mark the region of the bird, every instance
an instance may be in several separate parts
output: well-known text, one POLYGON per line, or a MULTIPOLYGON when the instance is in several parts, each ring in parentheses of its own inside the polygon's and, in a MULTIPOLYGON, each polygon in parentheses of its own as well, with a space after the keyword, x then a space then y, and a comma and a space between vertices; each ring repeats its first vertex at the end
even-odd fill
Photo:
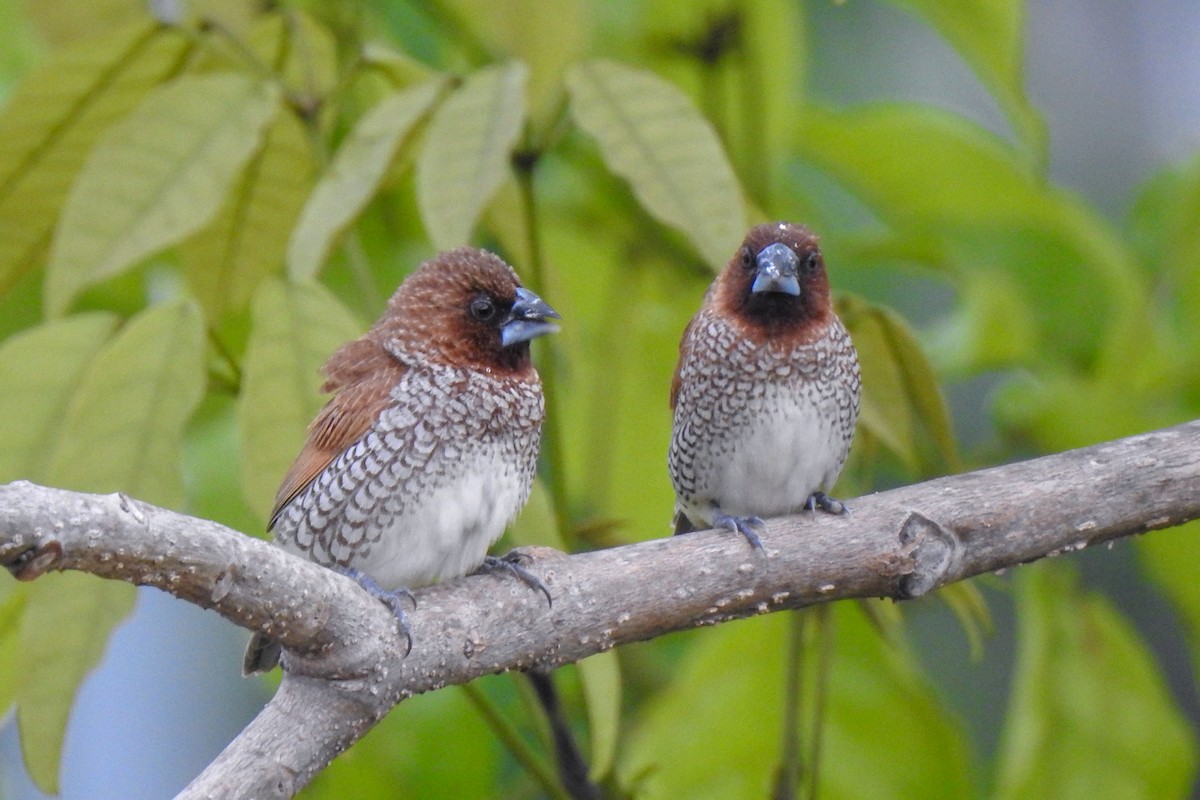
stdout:
POLYGON ((833 309, 824 261, 816 236, 804 225, 778 221, 753 227, 707 291, 700 309, 685 328, 670 392, 673 423, 668 455, 669 472, 676 497, 675 531, 677 535, 704 528, 727 528, 741 533, 755 549, 763 548, 758 533, 766 517, 817 509, 836 514, 847 513, 846 505, 824 493, 835 484, 849 453, 860 404, 861 384, 859 361, 849 334, 833 309))
MULTIPOLYGON (((381 317, 363 336, 342 346, 323 364, 324 392, 333 394, 308 428, 306 440, 278 490, 268 528, 282 549, 348 575, 393 608, 412 647, 399 601, 412 589, 502 563, 486 553, 529 498, 536 470, 545 409, 540 378, 531 360, 530 341, 558 330, 559 314, 535 293, 522 286, 515 270, 496 254, 466 246, 437 255, 414 270, 395 291, 381 317)), ((266 635, 254 634, 243 661, 245 675, 269 671, 280 662, 280 645, 266 635)), ((513 562, 504 562, 522 578, 538 580, 513 562)))

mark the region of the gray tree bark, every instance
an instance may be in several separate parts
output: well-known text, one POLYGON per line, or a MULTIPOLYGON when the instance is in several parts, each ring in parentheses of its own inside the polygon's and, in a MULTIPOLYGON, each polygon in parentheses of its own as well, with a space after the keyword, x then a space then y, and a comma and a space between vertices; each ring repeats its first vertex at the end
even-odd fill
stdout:
POLYGON ((736 533, 708 531, 571 556, 544 548, 527 548, 528 568, 549 587, 554 604, 509 574, 475 575, 417 592, 418 608, 409 615, 414 643, 410 654, 390 612, 348 579, 221 525, 151 506, 121 495, 96 496, 20 483, 0 486, 0 560, 18 579, 33 579, 47 571, 72 569, 155 587, 280 640, 287 649, 285 676, 275 697, 179 798, 289 798, 400 702, 413 695, 506 670, 556 667, 617 646, 686 628, 847 598, 919 596, 949 583, 1121 537, 1176 525, 1200 517, 1200 420, 1167 429, 1033 460, 947 477, 856 499, 847 518, 807 513, 768 521, 761 537, 766 551, 755 551, 736 533))

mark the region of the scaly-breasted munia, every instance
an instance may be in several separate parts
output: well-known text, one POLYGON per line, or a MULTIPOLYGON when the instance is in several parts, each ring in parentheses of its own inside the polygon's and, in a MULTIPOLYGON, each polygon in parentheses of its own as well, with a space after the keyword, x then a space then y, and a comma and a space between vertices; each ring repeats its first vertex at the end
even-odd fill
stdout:
POLYGON ((674 415, 668 465, 676 496, 676 534, 707 527, 727 527, 741 532, 756 547, 761 547, 756 531, 764 518, 814 507, 840 514, 846 507, 823 493, 838 477, 850 448, 859 408, 861 387, 858 359, 847 331, 833 310, 827 276, 817 239, 806 227, 785 223, 762 224, 749 231, 740 248, 710 287, 701 308, 684 331, 670 397, 674 415))
MULTIPOLYGON (((335 393, 308 428, 307 440, 278 491, 269 527, 280 547, 322 565, 348 572, 369 589, 400 592, 471 572, 483 564, 488 550, 528 499, 536 468, 544 410, 542 387, 530 357, 530 340, 558 329, 550 320, 559 316, 534 293, 522 287, 514 270, 494 253, 462 247, 425 262, 405 280, 390 299, 386 312, 364 336, 343 346, 324 364, 324 391, 335 393)), ((279 660, 279 645, 257 634, 246 651, 245 673, 270 670, 279 660)))

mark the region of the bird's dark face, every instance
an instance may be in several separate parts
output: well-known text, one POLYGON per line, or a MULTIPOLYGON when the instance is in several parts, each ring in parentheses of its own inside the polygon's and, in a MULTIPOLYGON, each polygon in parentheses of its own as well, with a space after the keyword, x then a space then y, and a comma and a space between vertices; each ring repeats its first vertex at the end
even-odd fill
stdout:
POLYGON ((748 327, 769 336, 799 335, 824 323, 830 312, 829 289, 822 256, 815 236, 802 226, 780 223, 759 225, 750 231, 739 250, 718 279, 715 300, 722 312, 732 315, 748 327))
POLYGON ((461 248, 442 254, 421 266, 405 283, 391 302, 389 313, 396 316, 401 349, 417 351, 438 362, 481 369, 514 372, 530 369, 529 342, 536 337, 559 330, 553 320, 561 318, 549 305, 534 293, 520 285, 515 272, 499 257, 482 250, 461 248))
POLYGON ((520 285, 488 288, 480 283, 475 289, 466 305, 465 314, 459 320, 463 338, 472 342, 472 350, 481 366, 500 366, 516 370, 529 363, 529 342, 533 339, 560 329, 552 320, 560 319, 560 315, 536 294, 520 285))

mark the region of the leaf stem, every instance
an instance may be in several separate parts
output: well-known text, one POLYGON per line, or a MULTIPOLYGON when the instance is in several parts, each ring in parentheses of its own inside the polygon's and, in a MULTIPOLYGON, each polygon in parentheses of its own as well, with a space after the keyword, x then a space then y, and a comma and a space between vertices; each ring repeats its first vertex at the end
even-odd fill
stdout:
MULTIPOLYGON (((545 478, 551 498, 556 526, 560 537, 570 551, 575 549, 576 539, 569 512, 569 500, 565 470, 565 451, 562 433, 557 364, 552 342, 545 345, 551 350, 540 371, 546 407, 545 440, 542 450, 546 463, 545 478)), ((527 148, 513 155, 513 160, 525 224, 531 282, 538 293, 544 293, 547 284, 539 230, 537 205, 534 187, 534 174, 541 152, 527 148)))
POLYGON ((803 696, 804 651, 808 614, 804 609, 791 613, 787 650, 784 663, 785 675, 784 695, 782 699, 783 711, 783 722, 780 751, 780 762, 777 772, 772 796, 773 800, 794 800, 803 772, 800 736, 803 696))
POLYGON ((816 674, 813 689, 813 704, 811 726, 808 738, 808 752, 805 760, 808 766, 805 797, 809 800, 818 800, 819 770, 825 726, 825 715, 829 691, 829 678, 834 649, 834 632, 828 604, 820 604, 810 611, 815 615, 816 625, 814 633, 817 659, 816 674))
POLYGON ((558 782, 552 771, 529 745, 510 722, 500 713, 493 703, 479 687, 472 683, 461 686, 466 696, 495 734, 518 762, 540 784, 547 795, 555 800, 572 800, 565 790, 558 782))
POLYGON ((229 375, 218 375, 214 372, 213 377, 219 377, 234 397, 240 393, 242 382, 242 370, 240 365, 229 349, 212 328, 206 328, 207 337, 220 360, 226 365, 229 371, 229 375))

